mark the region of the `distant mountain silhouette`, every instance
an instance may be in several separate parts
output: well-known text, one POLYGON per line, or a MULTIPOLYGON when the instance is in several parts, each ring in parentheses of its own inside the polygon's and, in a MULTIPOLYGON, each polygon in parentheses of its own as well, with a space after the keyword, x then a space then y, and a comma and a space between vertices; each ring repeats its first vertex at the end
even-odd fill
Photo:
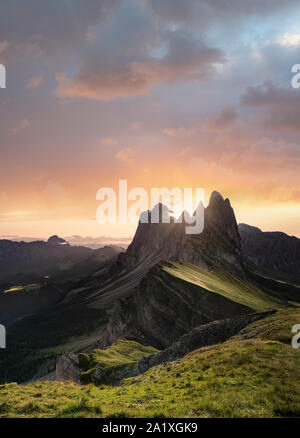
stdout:
POLYGON ((92 254, 93 250, 83 247, 72 247, 63 239, 56 236, 51 236, 47 242, 42 241, 24 242, 18 242, 7 240, 0 240, 0 280, 5 279, 16 274, 33 274, 42 276, 51 275, 61 270, 66 269, 69 265, 80 261, 92 254))
POLYGON ((282 232, 262 232, 259 228, 244 224, 239 224, 238 228, 241 238, 243 257, 246 264, 257 273, 282 280, 295 283, 300 284, 300 239, 286 234, 282 232))

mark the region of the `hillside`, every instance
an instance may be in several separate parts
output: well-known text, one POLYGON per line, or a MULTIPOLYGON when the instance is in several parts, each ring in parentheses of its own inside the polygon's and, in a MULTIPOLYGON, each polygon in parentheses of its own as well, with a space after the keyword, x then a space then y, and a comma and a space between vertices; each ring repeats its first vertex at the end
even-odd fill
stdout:
POLYGON ((7 417, 171 417, 291 417, 300 415, 300 385, 297 373, 300 365, 300 352, 291 347, 291 328, 295 322, 300 320, 300 311, 296 309, 278 311, 264 319, 251 324, 225 343, 196 350, 179 360, 152 368, 144 374, 124 381, 120 387, 87 385, 80 386, 71 382, 38 382, 24 386, 12 383, 0 386, 0 416, 7 417))
MULTIPOLYGON (((229 201, 214 191, 204 212, 206 221, 203 234, 187 236, 183 231, 184 224, 139 224, 132 243, 125 252, 113 247, 102 248, 44 279, 24 277, 24 283, 8 283, 0 293, 3 316, 8 319, 7 350, 0 357, 0 414, 4 417, 135 416, 233 417, 238 416, 300 416, 300 388, 297 382, 299 355, 291 346, 291 327, 300 321, 300 287, 276 279, 276 274, 262 275, 246 261, 234 213, 229 201)), ((56 238, 50 245, 60 245, 56 238)))
MULTIPOLYGON (((214 322, 271 310, 300 305, 299 287, 261 277, 247 270, 243 263, 240 239, 234 213, 229 201, 214 191, 205 210, 205 227, 202 234, 189 236, 183 233, 183 224, 139 224, 132 243, 125 252, 115 247, 103 248, 93 252, 88 257, 65 270, 50 277, 24 286, 16 284, 6 286, 0 294, 0 315, 8 324, 7 349, 0 359, 0 383, 15 381, 19 383, 55 374, 56 364, 64 354, 90 353, 94 350, 112 346, 120 339, 127 339, 161 350, 168 348, 180 338, 194 329, 214 322)), ((50 242, 49 246, 68 246, 57 239, 50 242)), ((201 342, 197 345, 209 345, 201 342)))

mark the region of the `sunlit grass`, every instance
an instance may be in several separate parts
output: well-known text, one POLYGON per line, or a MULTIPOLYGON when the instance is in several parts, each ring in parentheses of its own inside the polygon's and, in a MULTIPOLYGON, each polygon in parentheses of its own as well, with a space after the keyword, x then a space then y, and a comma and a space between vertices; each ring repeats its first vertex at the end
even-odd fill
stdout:
POLYGON ((37 382, 26 386, 10 384, 0 386, 0 416, 5 417, 147 417, 165 416, 170 417, 271 417, 300 416, 300 382, 298 376, 300 364, 300 350, 293 349, 290 343, 291 337, 291 326, 300 321, 300 309, 279 311, 265 319, 251 324, 238 335, 223 344, 199 349, 179 360, 152 368, 144 374, 123 381, 122 386, 114 387, 107 385, 96 386, 91 384, 80 386, 71 382, 37 382))
POLYGON ((83 372, 81 377, 85 383, 89 383, 91 373, 98 367, 105 370, 108 375, 113 373, 113 372, 134 364, 140 360, 144 356, 158 352, 158 350, 150 346, 145 346, 135 341, 123 340, 118 340, 117 343, 104 350, 96 349, 90 354, 80 353, 79 358, 80 365, 85 372, 83 372))
POLYGON ((278 299, 270 296, 260 290, 259 288, 243 279, 234 276, 220 268, 214 268, 214 270, 208 271, 194 265, 187 263, 181 263, 171 262, 162 268, 164 271, 173 276, 188 282, 199 286, 212 293, 221 295, 235 302, 246 306, 256 311, 260 311, 261 312, 281 307, 285 307, 285 304, 278 299))
POLYGON ((40 290, 40 284, 38 283, 33 283, 25 286, 19 285, 12 286, 9 288, 3 291, 3 293, 8 293, 22 291, 22 290, 25 291, 29 292, 32 291, 40 290))

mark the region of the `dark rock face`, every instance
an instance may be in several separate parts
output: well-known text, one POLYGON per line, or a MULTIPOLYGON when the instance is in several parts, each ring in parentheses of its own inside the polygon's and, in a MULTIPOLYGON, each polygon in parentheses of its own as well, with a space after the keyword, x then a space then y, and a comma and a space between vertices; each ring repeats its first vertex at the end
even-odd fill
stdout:
POLYGON ((293 283, 300 284, 300 239, 281 232, 263 232, 258 228, 243 224, 239 224, 239 232, 241 237, 243 257, 246 264, 257 273, 263 275, 293 283))
POLYGON ((125 256, 137 263, 147 260, 152 264, 163 259, 174 259, 180 251, 182 244, 184 233, 184 224, 174 223, 174 221, 169 215, 167 207, 161 204, 157 204, 152 211, 144 212, 141 216, 148 218, 148 223, 139 222, 135 235, 132 242, 129 246, 125 256), (158 213, 159 223, 151 223, 151 217, 155 210, 158 210, 159 214, 158 213), (163 223, 162 219, 164 215, 170 217, 170 223, 163 223))
POLYGON ((79 359, 77 355, 70 353, 61 356, 58 361, 56 367, 56 380, 62 381, 67 380, 73 381, 80 384, 81 383, 80 378, 82 371, 79 366, 79 359))
MULTIPOLYGON (((164 260, 168 260, 191 263, 205 269, 209 270, 216 266, 224 268, 240 276, 244 276, 244 271, 241 256, 240 238, 234 213, 228 199, 224 200, 218 192, 213 192, 208 206, 204 212, 204 229, 202 233, 194 235, 185 234, 185 223, 162 223, 162 214, 168 214, 165 206, 159 204, 154 208, 159 209, 160 223, 144 223, 140 221, 134 238, 126 253, 120 254, 117 263, 121 270, 132 269, 143 265, 148 267, 148 272, 128 296, 117 298, 105 332, 99 341, 99 347, 105 347, 114 343, 120 338, 134 339, 142 343, 151 345, 160 349, 165 348, 185 333, 189 331, 195 326, 215 320, 253 312, 249 308, 233 302, 218 294, 212 294, 199 286, 174 278, 161 269, 160 262, 164 260)), ((150 211, 143 214, 150 216, 150 211)))
POLYGON ((247 315, 216 321, 196 327, 188 333, 187 333, 180 338, 163 351, 142 358, 131 370, 130 376, 134 376, 145 372, 150 368, 157 365, 175 360, 184 356, 194 350, 203 347, 213 345, 224 342, 238 333, 249 324, 265 317, 274 312, 266 312, 255 314, 247 315))
MULTIPOLYGON (((213 192, 208 206, 204 211, 204 229, 202 233, 198 234, 185 234, 186 223, 177 223, 171 218, 170 223, 161 223, 162 211, 160 215, 160 223, 143 223, 140 221, 135 235, 125 254, 122 254, 119 259, 120 265, 127 268, 146 261, 150 267, 162 260, 185 261, 195 264, 199 266, 209 268, 212 264, 223 265, 232 270, 236 270, 242 273, 241 250, 240 238, 236 219, 233 210, 228 199, 224 200, 222 196, 217 192, 213 192)), ((163 210, 167 207, 158 204, 154 209, 159 208, 163 210)), ((153 210, 145 213, 149 218, 153 210)))
POLYGON ((247 307, 232 301, 220 295, 212 293, 198 286, 173 277, 164 271, 158 266, 154 266, 135 290, 132 296, 115 302, 114 309, 103 337, 99 341, 98 346, 102 348, 114 343, 119 339, 125 338, 135 340, 143 344, 151 345, 159 349, 165 348, 185 333, 189 331, 195 326, 215 320, 253 312, 247 307))
POLYGON ((205 226, 204 233, 209 233, 211 239, 213 240, 217 237, 219 239, 226 239, 234 248, 234 246, 238 249, 240 249, 240 238, 237 224, 234 212, 231 206, 229 199, 224 200, 222 196, 218 192, 214 191, 211 196, 209 204, 205 211, 205 226))

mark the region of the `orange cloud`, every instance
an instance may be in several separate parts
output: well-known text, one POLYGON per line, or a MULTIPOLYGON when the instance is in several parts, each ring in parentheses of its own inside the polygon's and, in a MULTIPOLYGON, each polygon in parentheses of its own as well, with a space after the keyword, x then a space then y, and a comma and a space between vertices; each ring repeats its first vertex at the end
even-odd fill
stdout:
POLYGON ((193 136, 197 131, 197 126, 196 128, 188 129, 184 127, 180 127, 176 129, 165 128, 162 132, 165 135, 169 137, 176 137, 181 138, 193 136))
POLYGON ((115 156, 117 159, 129 164, 133 163, 135 159, 136 156, 135 151, 130 148, 127 148, 120 150, 115 156))
POLYGON ((105 138, 102 138, 101 140, 104 145, 116 145, 117 143, 118 142, 114 139, 109 137, 105 138))
POLYGON ((142 127, 142 123, 140 122, 133 122, 130 126, 130 127, 132 130, 136 130, 142 127))
POLYGON ((27 83, 26 88, 31 89, 39 88, 40 86, 44 81, 44 80, 43 76, 35 76, 37 77, 32 77, 30 81, 27 83))

